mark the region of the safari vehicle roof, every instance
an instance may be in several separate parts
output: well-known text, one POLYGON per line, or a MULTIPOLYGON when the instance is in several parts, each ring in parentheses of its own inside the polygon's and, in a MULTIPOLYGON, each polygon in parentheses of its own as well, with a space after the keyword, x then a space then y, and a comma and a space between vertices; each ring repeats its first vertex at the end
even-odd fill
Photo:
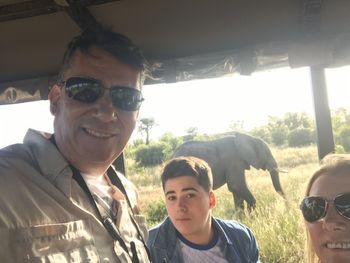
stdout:
MULTIPOLYGON (((320 121, 328 114, 325 96, 323 68, 348 64, 350 60, 350 1, 346 0, 187 0, 166 1, 157 0, 0 0, 0 104, 16 103, 47 98, 48 88, 54 81, 60 65, 63 52, 69 40, 83 28, 99 23, 128 36, 143 49, 153 68, 153 79, 147 79, 146 83, 160 83, 221 76, 234 73, 249 74, 258 70, 288 65, 292 67, 310 66, 313 77, 316 110, 322 115, 318 121, 318 127, 328 131, 329 122, 320 121)), ((327 151, 332 146, 326 145, 327 151)), ((327 140, 327 132, 323 140, 327 140)))

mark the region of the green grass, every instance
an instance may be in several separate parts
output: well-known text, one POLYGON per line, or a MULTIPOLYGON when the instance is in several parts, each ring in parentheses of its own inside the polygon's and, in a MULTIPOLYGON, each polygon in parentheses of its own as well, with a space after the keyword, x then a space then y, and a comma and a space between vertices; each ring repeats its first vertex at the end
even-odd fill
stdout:
MULTIPOLYGON (((221 218, 237 220, 245 224, 254 232, 260 248, 260 255, 262 263, 301 263, 306 262, 304 259, 305 236, 301 214, 298 207, 303 195, 306 184, 313 171, 317 166, 317 152, 316 147, 312 146, 304 148, 298 148, 272 149, 281 169, 288 172, 280 173, 280 178, 282 186, 286 194, 286 200, 276 193, 272 185, 271 179, 268 172, 253 169, 246 171, 246 177, 248 186, 257 200, 256 209, 251 213, 244 212, 235 210, 232 196, 225 186, 215 191, 218 202, 216 208, 213 209, 213 215, 221 218)), ((149 226, 153 226, 163 219, 163 215, 167 212, 164 208, 163 195, 159 178, 161 171, 161 167, 150 168, 134 170, 134 173, 129 172, 129 178, 139 187, 139 191, 141 209, 148 218, 149 226)), ((134 169, 128 166, 128 171, 134 169)))

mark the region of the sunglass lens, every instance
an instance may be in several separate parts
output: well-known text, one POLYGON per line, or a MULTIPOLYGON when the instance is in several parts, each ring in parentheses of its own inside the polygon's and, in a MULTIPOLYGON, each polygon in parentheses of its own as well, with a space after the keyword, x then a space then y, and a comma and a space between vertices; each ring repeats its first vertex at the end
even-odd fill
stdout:
POLYGON ((125 87, 113 87, 111 90, 111 94, 114 107, 127 111, 137 111, 140 107, 143 100, 142 93, 138 90, 133 88, 125 87))
POLYGON ((308 197, 303 200, 303 201, 301 205, 301 209, 305 220, 309 222, 314 222, 320 219, 325 215, 326 207, 326 201, 323 199, 319 197, 308 197))
POLYGON ((72 77, 67 80, 65 86, 66 91, 68 96, 73 99, 81 102, 88 103, 92 103, 96 101, 102 94, 103 90, 100 83, 98 81, 77 77, 72 77))
POLYGON ((349 219, 350 219, 350 193, 346 193, 346 194, 341 195, 335 198, 335 199, 334 203, 336 208, 341 215, 349 219))

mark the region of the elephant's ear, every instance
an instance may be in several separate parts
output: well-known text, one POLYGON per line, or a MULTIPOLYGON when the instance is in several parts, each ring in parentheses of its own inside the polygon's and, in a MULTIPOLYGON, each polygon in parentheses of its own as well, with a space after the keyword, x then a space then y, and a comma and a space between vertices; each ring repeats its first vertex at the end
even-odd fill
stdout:
POLYGON ((270 157, 269 149, 264 141, 255 137, 246 134, 240 133, 235 133, 235 143, 236 149, 241 159, 245 161, 247 164, 252 166, 257 169, 266 169, 266 159, 270 157))

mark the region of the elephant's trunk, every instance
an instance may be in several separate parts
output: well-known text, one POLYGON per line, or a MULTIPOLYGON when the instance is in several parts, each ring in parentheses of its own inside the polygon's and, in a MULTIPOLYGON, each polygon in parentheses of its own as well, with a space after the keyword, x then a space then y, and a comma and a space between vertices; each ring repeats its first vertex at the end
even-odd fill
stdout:
POLYGON ((276 168, 274 168, 269 171, 271 176, 272 182, 275 189, 281 196, 285 198, 285 195, 280 182, 278 169, 276 168))

